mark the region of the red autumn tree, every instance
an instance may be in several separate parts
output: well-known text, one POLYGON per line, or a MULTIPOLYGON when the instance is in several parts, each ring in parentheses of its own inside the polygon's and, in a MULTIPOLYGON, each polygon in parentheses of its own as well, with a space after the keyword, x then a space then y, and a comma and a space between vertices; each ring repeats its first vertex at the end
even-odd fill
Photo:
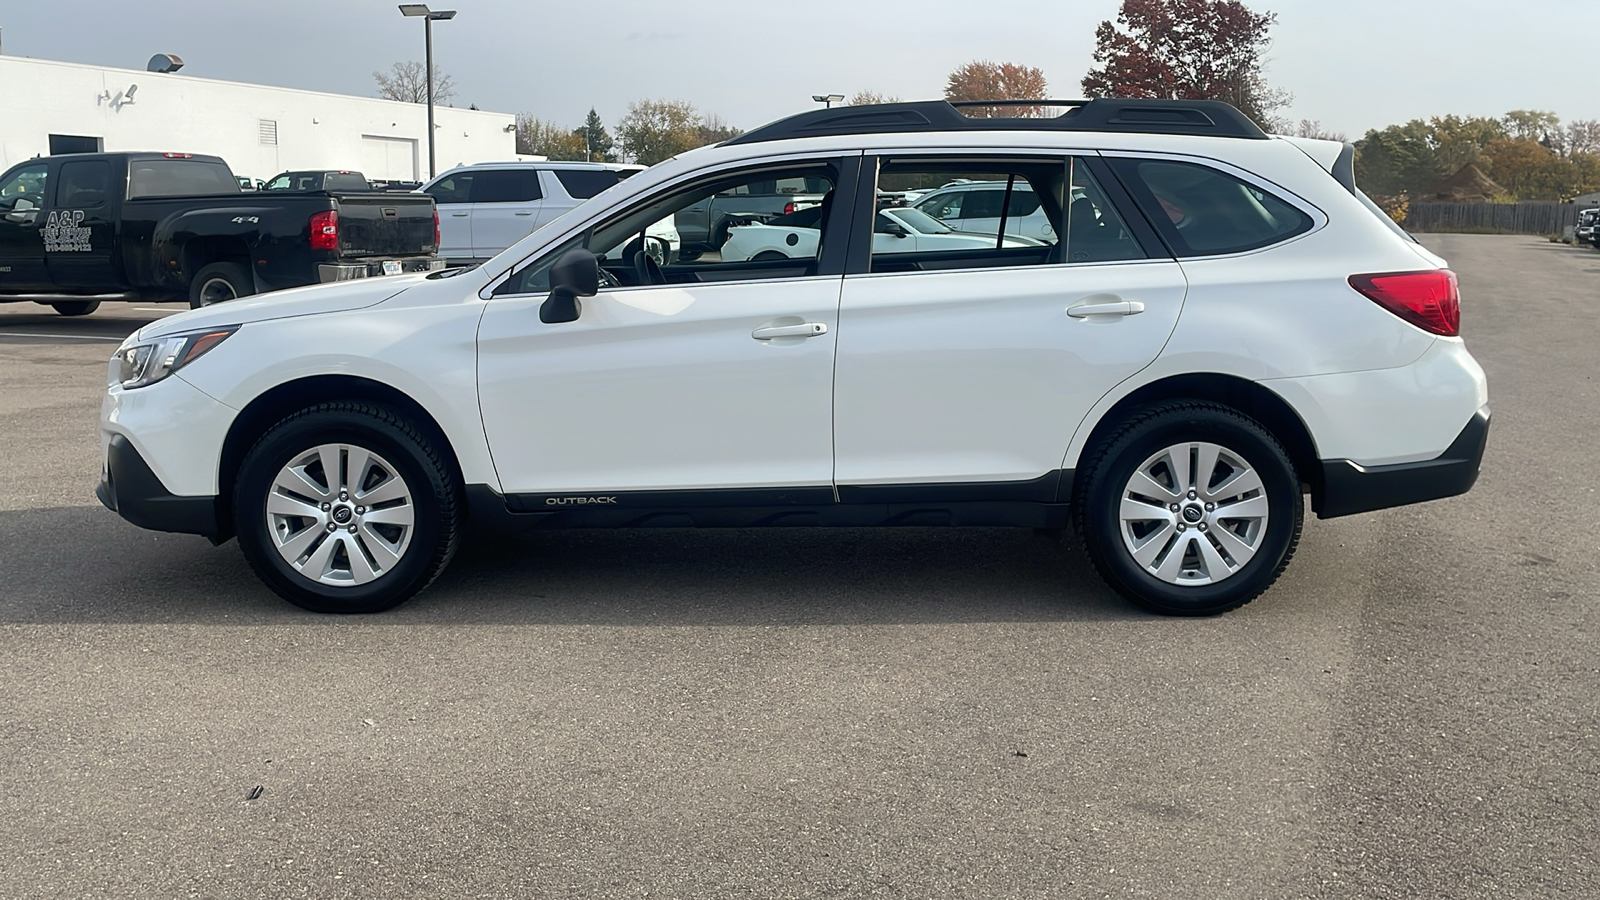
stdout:
POLYGON ((1262 125, 1275 124, 1273 112, 1289 103, 1289 94, 1271 89, 1264 83, 1262 55, 1270 45, 1270 28, 1277 21, 1274 13, 1255 13, 1238 0, 1124 0, 1116 22, 1103 21, 1097 29, 1094 60, 1098 65, 1083 79, 1082 87, 1089 97, 1204 99, 1228 101, 1262 125))
MULTIPOLYGON (((945 99, 951 101, 975 101, 1021 99, 1040 99, 1046 97, 1046 82, 1041 69, 1009 63, 995 63, 987 61, 972 61, 958 68, 949 75, 944 93, 945 99)), ((1019 116, 1039 116, 1043 109, 1035 105, 1024 106, 970 107, 964 111, 971 117, 1019 116)))

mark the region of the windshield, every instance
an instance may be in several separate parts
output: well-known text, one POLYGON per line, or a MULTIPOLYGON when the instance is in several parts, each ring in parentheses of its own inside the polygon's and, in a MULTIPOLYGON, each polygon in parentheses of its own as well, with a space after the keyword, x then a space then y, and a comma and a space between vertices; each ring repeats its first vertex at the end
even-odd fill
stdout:
POLYGON ((883 211, 887 214, 897 219, 911 229, 917 232, 925 234, 945 234, 952 233, 951 229, 934 218, 919 210, 911 208, 891 208, 883 211))

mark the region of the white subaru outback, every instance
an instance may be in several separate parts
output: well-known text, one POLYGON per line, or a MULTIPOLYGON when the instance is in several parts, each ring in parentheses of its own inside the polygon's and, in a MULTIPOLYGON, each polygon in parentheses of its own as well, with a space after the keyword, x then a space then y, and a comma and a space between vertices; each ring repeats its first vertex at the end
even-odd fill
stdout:
POLYGON ((174 315, 133 334, 112 358, 103 410, 103 503, 140 527, 226 539, 235 535, 259 577, 290 602, 323 612, 372 612, 400 605, 440 574, 466 525, 566 527, 836 525, 1075 527, 1099 573, 1120 593, 1152 610, 1179 615, 1219 614, 1262 594, 1286 567, 1302 530, 1304 499, 1324 519, 1464 493, 1476 479, 1489 425, 1485 376, 1460 339, 1456 278, 1356 190, 1349 145, 1268 136, 1230 106, 1205 101, 1075 101, 1053 119, 975 118, 942 101, 810 111, 648 169, 569 212, 478 267, 285 291, 174 315), (755 192, 789 178, 826 182, 818 239, 782 259, 679 259, 652 244, 651 231, 715 192, 755 192), (873 240, 880 194, 933 188, 962 178, 1034 195, 1058 240, 1010 241, 1002 213, 992 246, 954 247, 873 240))

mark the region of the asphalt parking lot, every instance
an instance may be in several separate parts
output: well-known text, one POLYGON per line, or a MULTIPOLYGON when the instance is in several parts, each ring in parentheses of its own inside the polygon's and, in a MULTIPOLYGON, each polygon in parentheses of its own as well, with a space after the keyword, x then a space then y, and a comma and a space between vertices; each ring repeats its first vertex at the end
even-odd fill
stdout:
POLYGON ((109 304, 90 318, 66 319, 34 305, 0 306, 0 842, 0 897, 724 897, 1555 898, 1600 896, 1600 484, 1590 458, 1600 434, 1600 253, 1523 237, 1427 236, 1461 275, 1467 342, 1489 373, 1494 421, 1479 487, 1465 497, 1334 521, 1309 520, 1294 566, 1268 595, 1215 620, 1168 620, 1137 613, 1102 586, 1076 551, 1022 530, 567 532, 471 543, 433 589, 394 613, 365 618, 316 617, 282 603, 255 580, 234 545, 138 530, 96 504, 97 413, 107 357, 124 334, 173 308, 109 304))

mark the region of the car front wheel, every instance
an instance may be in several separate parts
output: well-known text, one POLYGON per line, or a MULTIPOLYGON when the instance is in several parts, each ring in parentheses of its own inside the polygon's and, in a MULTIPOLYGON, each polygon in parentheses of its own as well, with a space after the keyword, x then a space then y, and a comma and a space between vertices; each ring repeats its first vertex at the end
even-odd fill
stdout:
POLYGON ((272 428, 245 457, 234 490, 234 518, 243 552, 260 578, 285 600, 309 610, 328 613, 372 613, 396 607, 426 587, 444 568, 455 550, 461 515, 457 488, 437 448, 419 429, 387 408, 362 403, 325 403, 289 416, 272 428))
POLYGON ((1075 517, 1082 541, 1096 569, 1115 590, 1147 609, 1169 615, 1213 615, 1241 607, 1265 591, 1285 569, 1298 541, 1303 522, 1303 500, 1296 471, 1279 442, 1257 422, 1230 408, 1201 401, 1160 404, 1133 417, 1104 443, 1081 474, 1074 496, 1075 517))

